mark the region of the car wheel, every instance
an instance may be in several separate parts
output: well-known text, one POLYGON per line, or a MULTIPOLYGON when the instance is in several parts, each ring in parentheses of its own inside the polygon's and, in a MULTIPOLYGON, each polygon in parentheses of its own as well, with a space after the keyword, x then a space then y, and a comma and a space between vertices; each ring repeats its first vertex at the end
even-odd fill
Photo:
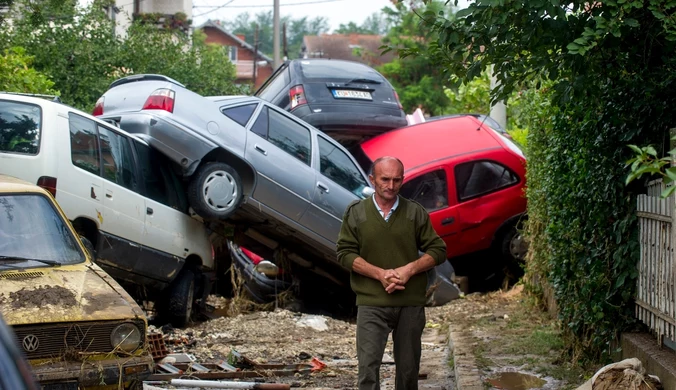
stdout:
POLYGON ((188 196, 190 204, 193 209, 200 217, 208 219, 224 219, 232 215, 239 205, 243 197, 243 190, 239 174, 230 165, 220 162, 211 162, 202 166, 194 175, 188 189, 188 196))
POLYGON ((523 268, 528 248, 527 242, 519 230, 517 225, 513 225, 509 227, 500 240, 500 253, 506 260, 506 270, 510 279, 517 279, 523 275, 523 268))
POLYGON ((195 282, 195 275, 193 271, 184 268, 170 286, 169 299, 166 310, 169 322, 175 327, 183 327, 189 322, 191 317, 194 298, 195 282))

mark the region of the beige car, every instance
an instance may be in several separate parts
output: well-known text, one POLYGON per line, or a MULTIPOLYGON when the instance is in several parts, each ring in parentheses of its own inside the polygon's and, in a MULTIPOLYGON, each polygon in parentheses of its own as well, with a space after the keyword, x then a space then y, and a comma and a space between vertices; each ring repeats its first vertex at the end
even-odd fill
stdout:
POLYGON ((153 367, 153 361, 147 349, 147 321, 141 308, 114 280, 92 261, 88 251, 51 195, 41 188, 12 177, 0 175, 0 311, 6 322, 11 325, 36 377, 43 389, 56 388, 69 389, 105 387, 110 388, 140 388, 142 379, 149 375, 153 367))

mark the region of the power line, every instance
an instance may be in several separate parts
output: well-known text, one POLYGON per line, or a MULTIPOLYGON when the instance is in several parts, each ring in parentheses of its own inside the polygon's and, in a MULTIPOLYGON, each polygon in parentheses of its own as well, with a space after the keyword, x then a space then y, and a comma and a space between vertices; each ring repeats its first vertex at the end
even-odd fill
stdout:
POLYGON ((206 15, 224 7, 233 2, 235 0, 231 0, 227 2, 209 11, 207 11, 198 15, 193 15, 192 17, 193 19, 199 17, 206 15))
MULTIPOLYGON (((280 4, 281 7, 290 6, 316 4, 328 3, 333 2, 344 1, 346 0, 317 0, 313 1, 309 1, 294 3, 280 4)), ((273 5, 232 5, 227 8, 268 8, 273 7, 273 5)), ((218 9, 223 7, 228 4, 235 0, 231 0, 230 2, 224 5, 218 6, 193 6, 193 8, 214 8, 218 9)))

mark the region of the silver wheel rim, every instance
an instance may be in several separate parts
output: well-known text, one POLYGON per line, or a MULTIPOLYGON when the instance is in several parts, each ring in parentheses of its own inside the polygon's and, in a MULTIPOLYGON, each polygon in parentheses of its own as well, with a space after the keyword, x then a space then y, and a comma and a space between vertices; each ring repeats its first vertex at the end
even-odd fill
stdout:
POLYGON ((527 253, 528 247, 527 243, 521 234, 519 232, 513 236, 509 246, 510 254, 513 258, 519 261, 524 261, 527 253))
POLYGON ((205 202, 209 208, 218 212, 224 212, 234 207, 239 191, 234 177, 229 173, 222 170, 211 172, 204 182, 202 189, 202 194, 205 202))

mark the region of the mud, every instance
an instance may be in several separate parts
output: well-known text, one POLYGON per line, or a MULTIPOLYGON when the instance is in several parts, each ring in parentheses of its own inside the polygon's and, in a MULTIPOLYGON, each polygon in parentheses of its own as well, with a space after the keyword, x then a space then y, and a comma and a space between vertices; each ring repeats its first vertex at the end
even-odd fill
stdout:
POLYGON ((56 305, 64 307, 68 307, 75 306, 77 303, 75 295, 72 291, 60 286, 39 286, 33 289, 22 288, 21 290, 9 293, 9 299, 13 308, 42 307, 45 305, 56 305))

